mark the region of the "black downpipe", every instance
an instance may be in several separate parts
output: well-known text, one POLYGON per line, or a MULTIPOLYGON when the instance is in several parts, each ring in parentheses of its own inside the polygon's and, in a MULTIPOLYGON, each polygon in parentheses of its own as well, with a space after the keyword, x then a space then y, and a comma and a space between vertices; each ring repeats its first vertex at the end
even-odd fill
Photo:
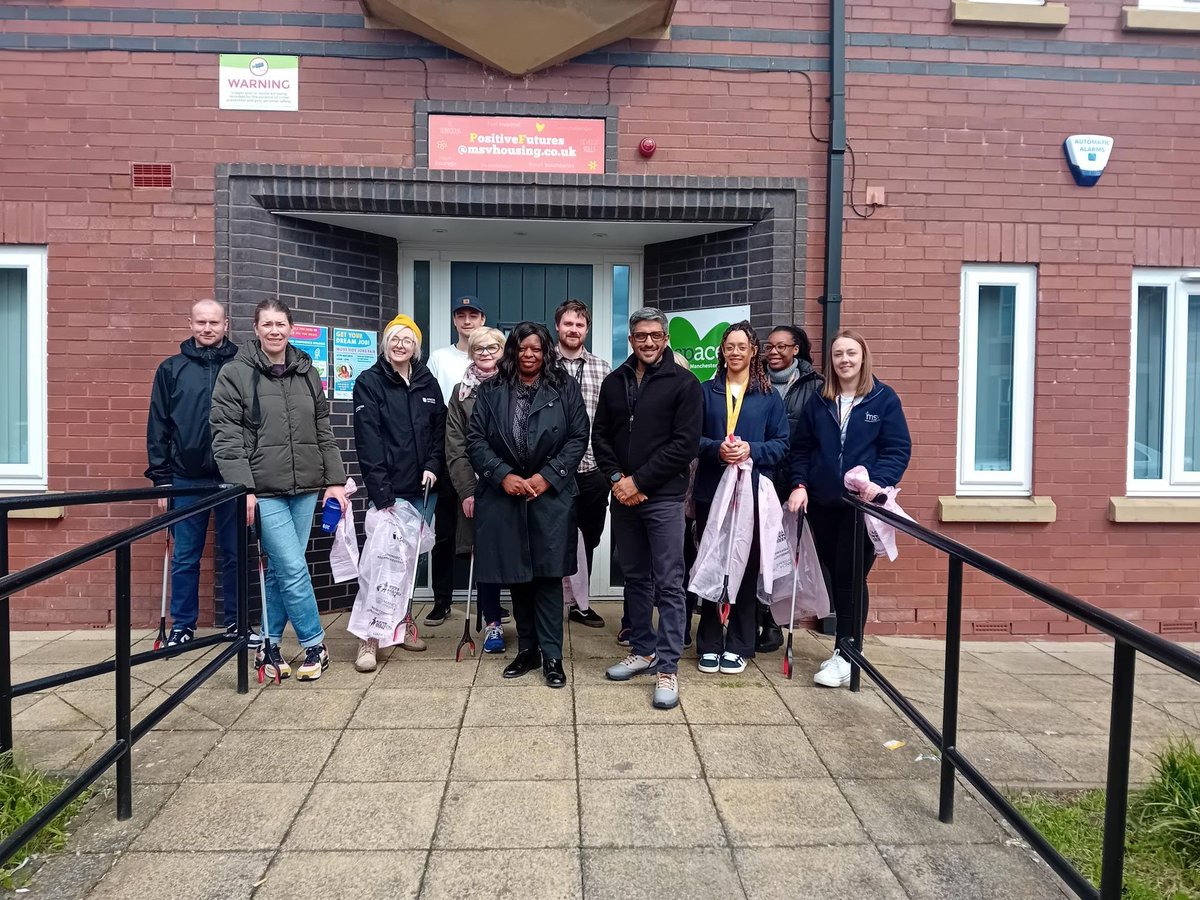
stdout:
POLYGON ((828 353, 834 336, 840 328, 842 293, 842 269, 846 136, 845 107, 845 0, 830 0, 830 17, 829 68, 830 76, 829 141, 827 147, 827 175, 825 239, 823 307, 822 357, 828 353))
MULTIPOLYGON (((843 237, 846 134, 845 111, 845 0, 830 0, 829 70, 830 74, 829 140, 827 146, 827 180, 825 226, 824 285, 821 301, 823 308, 822 341, 822 360, 826 360, 835 335, 840 328, 843 237)), ((835 633, 836 617, 832 612, 820 622, 822 634, 831 635, 835 633)))

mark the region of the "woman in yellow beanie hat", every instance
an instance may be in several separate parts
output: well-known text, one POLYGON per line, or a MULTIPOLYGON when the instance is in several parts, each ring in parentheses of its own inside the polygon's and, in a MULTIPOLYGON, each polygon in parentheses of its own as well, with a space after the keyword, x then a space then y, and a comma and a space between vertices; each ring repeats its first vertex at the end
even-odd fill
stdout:
MULTIPOLYGON (((410 317, 400 314, 385 325, 380 359, 356 380, 353 393, 355 440, 361 472, 371 506, 367 514, 365 525, 368 536, 379 523, 381 514, 402 500, 422 509, 423 489, 434 486, 444 471, 444 443, 446 408, 437 382, 421 359, 421 330, 410 317)), ((372 672, 377 664, 377 641, 362 642, 355 664, 358 671, 372 672)), ((406 627, 402 648, 416 651, 427 649, 410 622, 406 627)))

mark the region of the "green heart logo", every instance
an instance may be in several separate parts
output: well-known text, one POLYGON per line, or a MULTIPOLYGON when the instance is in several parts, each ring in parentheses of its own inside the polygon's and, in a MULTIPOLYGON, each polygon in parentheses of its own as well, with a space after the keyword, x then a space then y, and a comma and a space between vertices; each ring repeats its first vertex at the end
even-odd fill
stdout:
POLYGON ((679 314, 670 319, 669 330, 671 347, 687 359, 695 376, 702 381, 708 380, 716 372, 717 350, 724 332, 729 326, 729 322, 720 322, 711 327, 702 339, 691 322, 679 314))

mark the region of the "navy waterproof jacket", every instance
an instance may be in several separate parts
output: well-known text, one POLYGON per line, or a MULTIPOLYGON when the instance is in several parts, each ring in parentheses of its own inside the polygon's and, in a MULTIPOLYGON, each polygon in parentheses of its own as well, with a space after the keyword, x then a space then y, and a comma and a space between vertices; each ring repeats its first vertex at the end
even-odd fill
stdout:
MULTIPOLYGON (((789 429, 784 403, 775 390, 771 388, 766 394, 754 388, 745 395, 736 428, 736 436, 750 445, 755 487, 759 476, 772 479, 775 467, 784 463, 787 454, 789 429)), ((719 457, 719 446, 727 437, 725 383, 723 376, 715 377, 702 385, 704 412, 699 458, 694 489, 694 500, 707 503, 712 500, 727 465, 719 457)))
POLYGON ((865 467, 872 482, 882 487, 897 486, 907 467, 911 456, 911 438, 899 397, 891 387, 875 379, 873 390, 851 410, 843 447, 836 402, 827 400, 818 393, 808 401, 793 430, 790 456, 791 488, 804 484, 811 500, 824 505, 838 504, 844 493, 843 479, 846 472, 858 465, 865 467))

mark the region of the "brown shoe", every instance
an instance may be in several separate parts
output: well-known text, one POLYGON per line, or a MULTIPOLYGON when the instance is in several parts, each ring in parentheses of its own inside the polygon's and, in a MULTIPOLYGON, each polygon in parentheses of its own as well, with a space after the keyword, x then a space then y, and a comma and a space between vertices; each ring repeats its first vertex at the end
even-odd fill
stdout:
POLYGON ((409 651, 418 652, 427 650, 427 644, 424 640, 420 638, 414 623, 410 621, 405 624, 404 638, 400 645, 402 649, 409 651))

